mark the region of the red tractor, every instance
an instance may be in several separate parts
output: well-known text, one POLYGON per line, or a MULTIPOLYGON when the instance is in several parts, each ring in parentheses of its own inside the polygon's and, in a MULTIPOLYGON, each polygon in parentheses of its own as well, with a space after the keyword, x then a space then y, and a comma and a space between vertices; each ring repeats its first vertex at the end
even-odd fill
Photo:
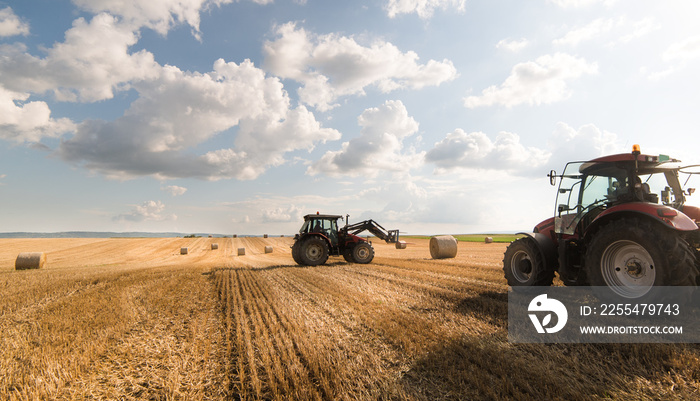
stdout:
POLYGON ((655 286, 697 286, 699 281, 700 239, 700 208, 685 204, 686 196, 693 193, 694 189, 683 190, 697 166, 680 167, 680 161, 664 156, 642 155, 637 144, 632 153, 611 155, 584 162, 572 162, 567 164, 563 173, 559 176, 552 170, 549 175, 552 186, 560 179, 555 216, 536 225, 532 233, 528 233, 508 246, 503 259, 505 277, 511 286, 550 286, 556 271, 565 285, 586 285, 607 287, 621 298, 642 298, 655 286), (687 178, 682 186, 678 173, 687 174, 687 178))
POLYGON ((347 262, 365 264, 370 263, 374 256, 374 250, 370 242, 356 235, 364 231, 368 231, 380 239, 390 243, 398 243, 399 230, 387 230, 372 220, 367 220, 338 228, 338 219, 342 219, 342 215, 326 215, 317 213, 304 216, 304 222, 298 234, 295 235, 292 247, 292 257, 297 264, 302 265, 314 266, 324 264, 330 255, 343 256, 347 262))

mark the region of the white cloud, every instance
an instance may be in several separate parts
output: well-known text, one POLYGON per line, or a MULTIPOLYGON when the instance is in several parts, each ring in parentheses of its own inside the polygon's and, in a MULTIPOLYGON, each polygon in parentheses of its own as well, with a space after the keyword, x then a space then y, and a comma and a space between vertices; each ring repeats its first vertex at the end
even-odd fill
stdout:
POLYGON ((504 170, 517 175, 528 175, 539 169, 550 158, 550 153, 544 150, 533 147, 526 147, 520 143, 520 138, 517 134, 506 132, 499 133, 494 141, 482 132, 467 133, 461 129, 456 129, 433 147, 425 156, 426 162, 435 164, 438 168, 437 172, 458 168, 504 170))
POLYGON ((447 60, 440 61, 430 60, 425 64, 418 64, 418 55, 411 51, 403 53, 392 43, 377 41, 368 47, 360 45, 351 37, 345 37, 332 34, 326 35, 312 35, 302 28, 297 28, 296 23, 287 23, 277 28, 277 40, 265 42, 264 49, 265 59, 264 64, 266 69, 279 77, 292 79, 302 83, 303 87, 299 89, 300 99, 305 103, 313 106, 322 111, 328 110, 336 106, 333 102, 339 97, 350 95, 364 95, 366 87, 375 87, 385 93, 400 89, 418 89, 428 86, 436 86, 456 78, 457 72, 451 61, 447 60))
POLYGON ((382 106, 365 110, 358 118, 358 123, 362 128, 360 136, 343 143, 340 150, 327 152, 315 163, 307 169, 307 173, 311 175, 322 173, 334 176, 345 175, 356 176, 360 175, 372 177, 383 171, 407 171, 413 168, 420 167, 422 163, 423 153, 417 153, 413 148, 404 149, 403 140, 417 132, 418 124, 409 114, 401 101, 387 101, 382 106))
POLYGON ((558 122, 545 148, 527 147, 521 143, 519 135, 507 132, 500 132, 493 141, 485 134, 481 132, 466 133, 463 129, 457 129, 448 135, 425 154, 425 162, 435 164, 437 174, 457 169, 500 170, 516 176, 540 176, 548 165, 559 169, 570 161, 580 161, 592 159, 600 156, 624 151, 615 134, 600 129, 592 124, 584 125, 577 130, 562 122, 558 122))
POLYGON ((169 178, 194 177, 209 179, 229 178, 254 179, 270 167, 283 164, 285 153, 299 149, 312 149, 316 143, 341 138, 336 130, 321 127, 312 114, 302 106, 291 109, 289 99, 278 78, 268 78, 248 60, 238 64, 221 60, 215 62, 213 71, 207 74, 184 72, 175 67, 167 66, 162 68, 159 78, 134 84, 140 96, 120 118, 112 122, 90 120, 81 123, 75 136, 61 143, 59 154, 63 159, 116 178, 129 178, 141 175, 152 175, 169 178), (219 134, 234 136, 230 129, 238 128, 231 148, 220 149, 197 155, 187 150, 219 134))
POLYGON ((568 81, 578 78, 584 74, 593 74, 597 73, 598 68, 596 63, 588 63, 585 59, 576 57, 563 53, 557 53, 553 55, 544 55, 533 61, 518 64, 513 67, 510 75, 499 87, 491 86, 482 91, 481 96, 469 96, 463 100, 466 108, 473 108, 481 106, 490 106, 497 104, 509 107, 521 104, 537 105, 558 102, 567 98, 572 94, 567 85, 568 81))
POLYGON ((672 44, 662 55, 662 59, 666 62, 682 62, 698 58, 700 57, 700 34, 695 36, 689 37, 679 42, 672 44))
POLYGON ((114 17, 106 14, 101 14, 94 17, 88 22, 82 18, 75 20, 72 28, 65 33, 65 41, 48 48, 46 58, 37 58, 26 52, 26 48, 21 44, 0 46, 0 84, 11 91, 41 93, 52 90, 58 100, 93 102, 113 98, 115 90, 124 90, 129 88, 131 83, 156 77, 159 71, 159 67, 152 54, 144 50, 129 54, 129 48, 138 42, 138 35, 114 17))
POLYGON ((385 8, 389 17, 393 18, 400 14, 407 14, 416 13, 420 18, 425 19, 432 17, 435 9, 441 9, 445 10, 452 7, 462 13, 465 9, 466 0, 388 0, 385 8))
POLYGON ((508 39, 504 39, 498 42, 496 46, 497 49, 501 49, 506 50, 512 52, 518 52, 520 51, 529 45, 529 40, 522 38, 518 40, 508 39))
POLYGON ((619 43, 626 43, 632 40, 643 36, 659 28, 650 17, 635 22, 631 22, 623 16, 618 18, 599 18, 580 28, 574 29, 568 32, 562 37, 553 41, 553 45, 564 45, 575 46, 581 43, 603 37, 606 35, 615 37, 607 45, 613 46, 619 43))
POLYGON ((270 209, 266 209, 262 211, 261 221, 264 223, 277 223, 296 222, 300 224, 303 220, 304 213, 301 209, 294 205, 291 205, 287 207, 281 207, 270 209))
POLYGON ((29 24, 19 19, 19 18, 10 7, 0 9, 0 37, 8 37, 18 35, 23 35, 25 36, 29 34, 30 30, 29 24))
POLYGON ((24 93, 18 93, 6 90, 0 85, 0 139, 18 142, 37 142, 46 137, 58 137, 75 129, 75 124, 70 120, 66 118, 55 119, 51 118, 51 112, 46 102, 36 101, 27 101, 31 95, 24 93))
POLYGON ((564 37, 557 39, 552 42, 556 45, 568 45, 575 46, 584 41, 586 41, 596 37, 606 32, 610 32, 618 22, 612 18, 599 18, 583 27, 569 31, 564 37))
POLYGON ((180 196, 187 192, 187 188, 174 185, 170 185, 172 186, 168 186, 161 188, 161 189, 167 192, 172 196, 174 197, 176 196, 180 196))
POLYGON ((134 206, 132 210, 126 213, 121 214, 115 217, 114 220, 119 221, 139 222, 146 221, 154 221, 177 220, 177 215, 164 215, 163 212, 166 206, 160 201, 151 201, 153 200, 145 202, 141 205, 134 206))

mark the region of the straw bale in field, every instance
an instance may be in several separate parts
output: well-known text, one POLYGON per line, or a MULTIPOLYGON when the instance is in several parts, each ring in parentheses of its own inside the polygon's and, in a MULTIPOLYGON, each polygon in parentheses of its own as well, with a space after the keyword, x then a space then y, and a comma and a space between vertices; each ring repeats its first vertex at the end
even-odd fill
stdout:
POLYGON ((238 250, 237 251, 239 256, 244 255, 245 255, 245 248, 238 248, 238 250))
POLYGON ((485 243, 488 244, 493 243, 493 239, 494 238, 486 236, 488 237, 485 237, 485 243))
POLYGON ((18 270, 35 269, 39 269, 43 267, 46 262, 46 257, 45 253, 41 252, 23 252, 18 254, 15 264, 15 269, 18 270))
POLYGON ((432 259, 453 258, 457 255, 457 240, 453 236, 449 235, 443 235, 439 236, 434 236, 430 239, 429 246, 432 259))
POLYGON ((212 243, 211 245, 211 249, 213 250, 217 250, 219 248, 218 243, 212 243))
POLYGON ((264 250, 266 254, 267 253, 272 253, 273 251, 273 247, 271 246, 265 246, 264 250))
POLYGON ((397 250, 398 249, 406 249, 407 245, 408 244, 404 241, 398 241, 395 246, 397 250))
POLYGON ((188 248, 186 247, 182 247, 180 250, 180 254, 183 255, 184 255, 188 254, 188 248))

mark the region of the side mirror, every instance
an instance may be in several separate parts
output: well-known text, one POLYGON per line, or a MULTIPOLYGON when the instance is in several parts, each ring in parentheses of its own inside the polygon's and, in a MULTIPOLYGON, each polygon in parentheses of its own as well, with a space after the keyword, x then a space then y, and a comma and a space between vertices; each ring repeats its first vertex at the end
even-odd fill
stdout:
POLYGON ((688 188, 687 193, 688 191, 688 196, 692 195, 695 191, 695 188, 688 188))
POLYGON ((550 172, 547 176, 549 177, 551 186, 555 186, 556 184, 556 178, 557 178, 555 170, 550 170, 550 172))

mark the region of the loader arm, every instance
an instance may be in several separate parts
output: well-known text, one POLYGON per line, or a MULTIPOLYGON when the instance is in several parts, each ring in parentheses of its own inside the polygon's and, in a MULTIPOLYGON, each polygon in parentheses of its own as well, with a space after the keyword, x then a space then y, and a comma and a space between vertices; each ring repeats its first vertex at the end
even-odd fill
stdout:
POLYGON ((394 243, 398 242, 399 236, 399 230, 387 230, 373 220, 366 220, 364 221, 345 226, 341 229, 349 234, 356 235, 364 231, 368 231, 378 238, 388 243, 394 243))

